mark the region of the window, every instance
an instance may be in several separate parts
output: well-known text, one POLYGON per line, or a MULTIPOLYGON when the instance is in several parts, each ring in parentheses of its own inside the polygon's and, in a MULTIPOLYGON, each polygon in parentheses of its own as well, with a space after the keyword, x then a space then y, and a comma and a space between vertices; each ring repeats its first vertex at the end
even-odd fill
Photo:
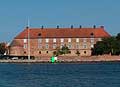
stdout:
POLYGON ((87 42, 87 38, 83 38, 83 42, 87 42))
POLYGON ((68 42, 71 42, 71 38, 68 38, 68 42))
POLYGON ((49 41, 49 39, 46 39, 46 43, 50 42, 49 41))
POLYGON ((47 43, 46 45, 46 49, 49 49, 49 45, 47 43))
POLYGON ((68 45, 69 50, 70 49, 72 48, 72 44, 70 42, 68 45))
POLYGON ((86 54, 86 51, 84 51, 84 54, 86 54))
POLYGON ((61 48, 65 45, 62 43, 60 47, 61 48))
POLYGON ((65 39, 61 38, 61 42, 64 42, 64 40, 65 39))
POLYGON ((79 49, 79 44, 76 44, 76 49, 79 49))
POLYGON ((91 33, 90 36, 93 37, 94 37, 94 33, 91 33))
POLYGON ((45 52, 48 53, 48 51, 45 52))
POLYGON ((94 48, 94 46, 95 45, 91 44, 91 48, 94 48))
POLYGON ((41 42, 42 44, 42 39, 39 38, 38 41, 38 48, 42 49, 42 45, 41 42))
POLYGON ((38 48, 41 49, 42 49, 42 44, 38 43, 38 48))
POLYGON ((102 41, 102 39, 100 38, 98 38, 98 41, 102 41))
POLYGON ((56 49, 56 44, 53 44, 53 49, 56 49))
POLYGON ((54 37, 53 42, 56 43, 56 39, 54 37))
POLYGON ((26 54, 26 51, 24 51, 24 54, 26 54))
POLYGON ((26 43, 27 43, 27 39, 24 39, 23 42, 26 43))
POLYGON ((42 43, 42 39, 39 38, 38 41, 38 43, 42 43))
POLYGON ((38 33, 38 37, 42 36, 41 35, 41 33, 38 33))
POLYGON ((39 54, 41 54, 41 51, 39 51, 39 54))
POLYGON ((94 38, 91 38, 91 43, 94 43, 94 38))
POLYGON ((24 44, 23 48, 26 49, 27 48, 27 44, 24 44))
POLYGON ((83 44, 83 49, 86 49, 87 48, 87 44, 83 44))
POLYGON ((69 54, 71 54, 71 51, 69 51, 69 54))
POLYGON ((79 42, 79 38, 76 38, 76 42, 79 42))

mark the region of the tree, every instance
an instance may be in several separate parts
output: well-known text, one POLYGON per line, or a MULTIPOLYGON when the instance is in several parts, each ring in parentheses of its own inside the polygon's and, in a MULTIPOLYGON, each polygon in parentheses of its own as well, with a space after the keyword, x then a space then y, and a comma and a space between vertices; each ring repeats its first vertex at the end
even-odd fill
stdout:
POLYGON ((103 53, 104 47, 104 43, 102 41, 100 42, 101 41, 97 42, 94 46, 94 48, 92 48, 92 55, 102 55, 103 53))
POLYGON ((56 49, 53 53, 54 56, 57 56, 61 55, 65 54, 63 55, 70 53, 70 52, 69 48, 65 45, 63 46, 61 47, 63 48, 57 47, 56 49))
POLYGON ((120 33, 118 33, 116 37, 116 39, 120 41, 120 33))
POLYGON ((6 45, 5 43, 0 43, 0 54, 4 54, 7 50, 6 45))
POLYGON ((60 50, 63 55, 64 53, 64 55, 69 53, 70 52, 68 47, 65 45, 63 46, 62 46, 61 50, 60 50))
POLYGON ((119 34, 115 37, 103 38, 102 41, 98 41, 94 46, 94 48, 92 48, 92 55, 100 55, 107 54, 116 55, 120 55, 120 33, 117 33, 119 34))
POLYGON ((79 57, 80 53, 78 50, 77 51, 76 49, 76 53, 79 57))

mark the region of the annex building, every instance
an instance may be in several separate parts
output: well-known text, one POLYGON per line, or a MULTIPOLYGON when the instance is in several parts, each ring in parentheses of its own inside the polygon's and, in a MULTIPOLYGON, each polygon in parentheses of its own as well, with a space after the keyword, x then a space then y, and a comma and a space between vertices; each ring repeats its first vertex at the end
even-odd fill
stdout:
POLYGON ((30 51, 30 56, 38 57, 45 56, 52 56, 54 51, 55 51, 57 47, 61 47, 65 45, 70 49, 70 54, 69 52, 68 56, 77 56, 76 53, 76 51, 78 51, 80 52, 80 56, 91 56, 91 48, 93 48, 95 43, 102 40, 102 38, 110 37, 110 34, 109 34, 105 31, 104 26, 102 26, 98 27, 94 26, 91 28, 82 28, 82 26, 78 27, 80 28, 74 28, 72 25, 71 28, 60 28, 58 25, 57 28, 44 28, 43 26, 40 28, 31 28, 27 27, 20 33, 15 37, 10 45, 9 54, 15 56, 27 56, 29 51, 30 51), (29 45, 29 49, 28 47, 29 45))

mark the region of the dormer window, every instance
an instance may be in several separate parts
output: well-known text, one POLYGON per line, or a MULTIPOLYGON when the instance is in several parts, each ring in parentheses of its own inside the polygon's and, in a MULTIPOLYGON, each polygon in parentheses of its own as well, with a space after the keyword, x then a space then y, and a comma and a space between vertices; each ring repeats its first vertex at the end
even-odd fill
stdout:
POLYGON ((41 35, 41 33, 39 33, 38 36, 39 38, 41 35))
POLYGON ((94 37, 94 33, 92 33, 91 32, 90 37, 94 37))

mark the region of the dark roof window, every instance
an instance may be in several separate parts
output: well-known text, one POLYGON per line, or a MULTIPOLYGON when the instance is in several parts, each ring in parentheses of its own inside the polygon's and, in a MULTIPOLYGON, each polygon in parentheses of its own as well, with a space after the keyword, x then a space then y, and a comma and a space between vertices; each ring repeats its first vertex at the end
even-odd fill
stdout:
POLYGON ((93 37, 94 37, 94 33, 90 33, 90 36, 93 37))
POLYGON ((41 33, 39 33, 38 36, 41 36, 41 33))

